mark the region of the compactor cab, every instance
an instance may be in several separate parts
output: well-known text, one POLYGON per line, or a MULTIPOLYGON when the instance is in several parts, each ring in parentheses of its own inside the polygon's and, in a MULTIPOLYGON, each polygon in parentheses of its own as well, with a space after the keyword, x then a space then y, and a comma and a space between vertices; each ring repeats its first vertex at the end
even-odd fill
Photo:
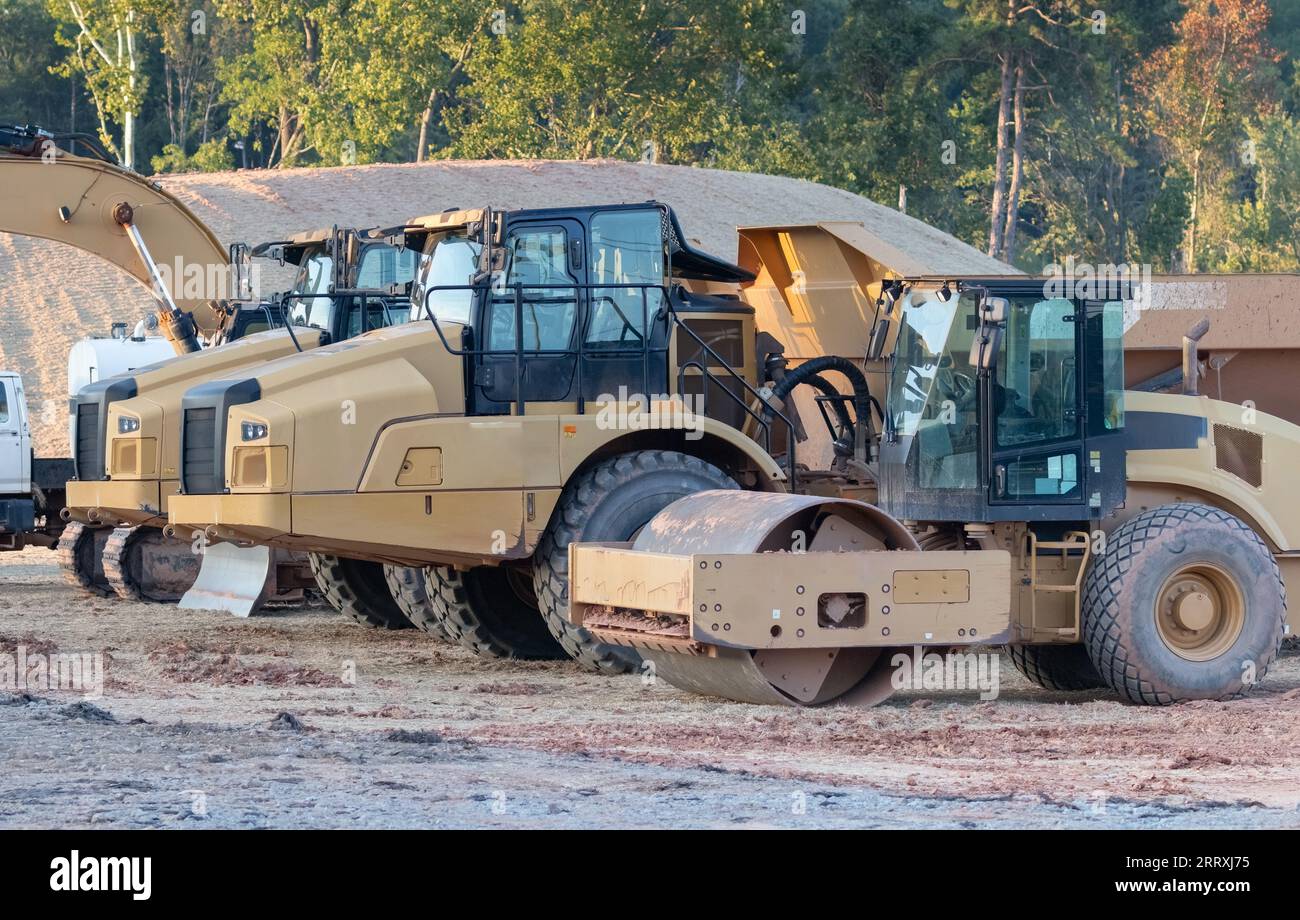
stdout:
POLYGON ((1048 297, 1041 282, 1005 280, 912 286, 895 307, 896 343, 890 365, 883 440, 880 448, 879 505, 898 519, 958 522, 1034 521, 1075 523, 1105 517, 1125 500, 1123 370, 1123 291, 1115 288, 1107 298, 1048 297))

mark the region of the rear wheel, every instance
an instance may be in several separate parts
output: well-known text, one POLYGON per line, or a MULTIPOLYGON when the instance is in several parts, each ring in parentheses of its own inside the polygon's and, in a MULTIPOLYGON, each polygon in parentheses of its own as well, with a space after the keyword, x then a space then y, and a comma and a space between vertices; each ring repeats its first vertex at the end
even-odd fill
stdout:
POLYGON ((105 577, 117 595, 127 600, 172 603, 179 601, 194 584, 200 570, 201 558, 193 549, 190 543, 165 537, 161 529, 154 527, 119 527, 112 532, 104 549, 103 566, 105 577))
POLYGON ((1083 645, 1078 643, 1067 645, 1007 645, 1006 650, 1016 669, 1030 681, 1046 689, 1058 691, 1076 691, 1100 688, 1106 686, 1083 645))
POLYGON ((386 629, 403 629, 412 626, 388 588, 381 563, 311 553, 310 560, 313 576, 327 602, 337 611, 365 626, 386 629))
POLYGON ((527 571, 508 566, 480 566, 464 571, 444 566, 431 566, 425 570, 425 583, 432 611, 442 631, 453 641, 483 657, 526 659, 564 659, 566 651, 553 638, 539 614, 537 603, 527 571))
POLYGON ((386 582, 390 592, 405 616, 415 627, 442 641, 454 641, 443 627, 438 608, 428 590, 424 570, 419 567, 385 564, 383 568, 386 582))
POLYGON ((68 583, 93 595, 103 597, 113 596, 114 592, 103 571, 103 551, 112 532, 109 528, 96 528, 77 522, 71 522, 65 526, 58 544, 59 564, 68 583))
POLYGON ((659 511, 678 499, 701 491, 739 488, 724 471, 698 458, 677 452, 648 450, 629 453, 607 459, 574 478, 567 484, 534 556, 534 583, 541 611, 552 634, 574 660, 591 669, 611 673, 624 673, 639 665, 639 656, 632 650, 597 642, 589 631, 568 623, 569 587, 568 547, 571 542, 630 541, 659 511))
POLYGON ((1176 503, 1152 509, 1124 524, 1109 536, 1106 552, 1095 558, 1086 577, 1082 607, 1083 631, 1088 653, 1103 679, 1122 696, 1135 703, 1162 704, 1201 699, 1227 699, 1243 695, 1262 679, 1280 650, 1286 616, 1285 590, 1278 566, 1263 541, 1247 524, 1222 510, 1196 503, 1176 503))

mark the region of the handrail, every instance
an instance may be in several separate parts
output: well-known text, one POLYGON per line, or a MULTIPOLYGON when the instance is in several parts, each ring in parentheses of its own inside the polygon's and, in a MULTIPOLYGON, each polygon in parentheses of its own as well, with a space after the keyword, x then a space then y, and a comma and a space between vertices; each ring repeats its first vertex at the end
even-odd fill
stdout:
MULTIPOLYGON (((658 312, 668 318, 673 329, 682 329, 713 363, 708 366, 698 360, 691 360, 678 367, 677 392, 684 396, 685 371, 694 366, 702 376, 701 409, 707 409, 708 383, 714 382, 763 432, 763 449, 772 455, 772 421, 722 383, 712 367, 725 368, 726 374, 738 381, 752 399, 757 401, 786 427, 786 468, 792 490, 797 480, 794 428, 792 422, 693 330, 674 307, 670 290, 662 284, 638 283, 608 283, 526 284, 519 282, 506 286, 512 289, 515 312, 515 340, 513 349, 452 347, 430 303, 434 294, 445 291, 487 292, 499 297, 504 287, 484 282, 479 284, 436 285, 423 290, 423 308, 447 354, 457 357, 471 357, 513 354, 515 359, 515 412, 522 416, 526 411, 523 384, 525 357, 570 357, 576 359, 578 380, 578 414, 585 414, 585 401, 582 390, 587 353, 586 342, 593 311, 581 311, 576 348, 525 350, 523 346, 523 315, 524 291, 567 290, 577 295, 579 291, 640 289, 643 325, 638 337, 642 362, 643 392, 648 398, 651 353, 667 356, 669 346, 651 347, 649 331, 648 293, 655 289, 664 296, 658 312)), ((614 352, 630 354, 634 350, 621 347, 614 352)), ((625 323, 627 317, 618 310, 625 323)))

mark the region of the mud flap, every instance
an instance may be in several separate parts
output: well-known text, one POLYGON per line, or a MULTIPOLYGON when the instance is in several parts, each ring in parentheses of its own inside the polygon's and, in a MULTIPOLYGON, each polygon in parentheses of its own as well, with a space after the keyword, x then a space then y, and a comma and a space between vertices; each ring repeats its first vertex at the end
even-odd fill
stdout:
POLYGON ((184 609, 222 610, 240 617, 248 617, 259 609, 275 591, 276 571, 273 549, 265 546, 240 547, 229 543, 214 543, 205 549, 199 574, 194 584, 180 600, 179 606, 184 609))

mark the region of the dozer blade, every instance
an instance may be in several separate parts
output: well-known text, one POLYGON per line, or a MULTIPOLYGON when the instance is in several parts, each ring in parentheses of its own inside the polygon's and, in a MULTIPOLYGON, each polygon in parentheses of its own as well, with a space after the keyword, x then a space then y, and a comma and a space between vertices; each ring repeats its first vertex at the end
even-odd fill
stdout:
POLYGON ((179 606, 186 609, 221 610, 246 618, 259 609, 275 590, 275 568, 273 551, 267 546, 240 547, 229 543, 215 543, 205 548, 198 578, 180 600, 179 606))
POLYGON ((635 647, 667 683, 691 692, 758 704, 807 706, 831 703, 873 705, 890 696, 899 655, 909 656, 913 646, 941 647, 1005 641, 1010 632, 1010 556, 1004 551, 921 551, 909 531, 878 508, 855 501, 783 494, 718 491, 690 495, 665 508, 641 530, 634 544, 578 544, 570 547, 570 618, 606 642, 635 647))

